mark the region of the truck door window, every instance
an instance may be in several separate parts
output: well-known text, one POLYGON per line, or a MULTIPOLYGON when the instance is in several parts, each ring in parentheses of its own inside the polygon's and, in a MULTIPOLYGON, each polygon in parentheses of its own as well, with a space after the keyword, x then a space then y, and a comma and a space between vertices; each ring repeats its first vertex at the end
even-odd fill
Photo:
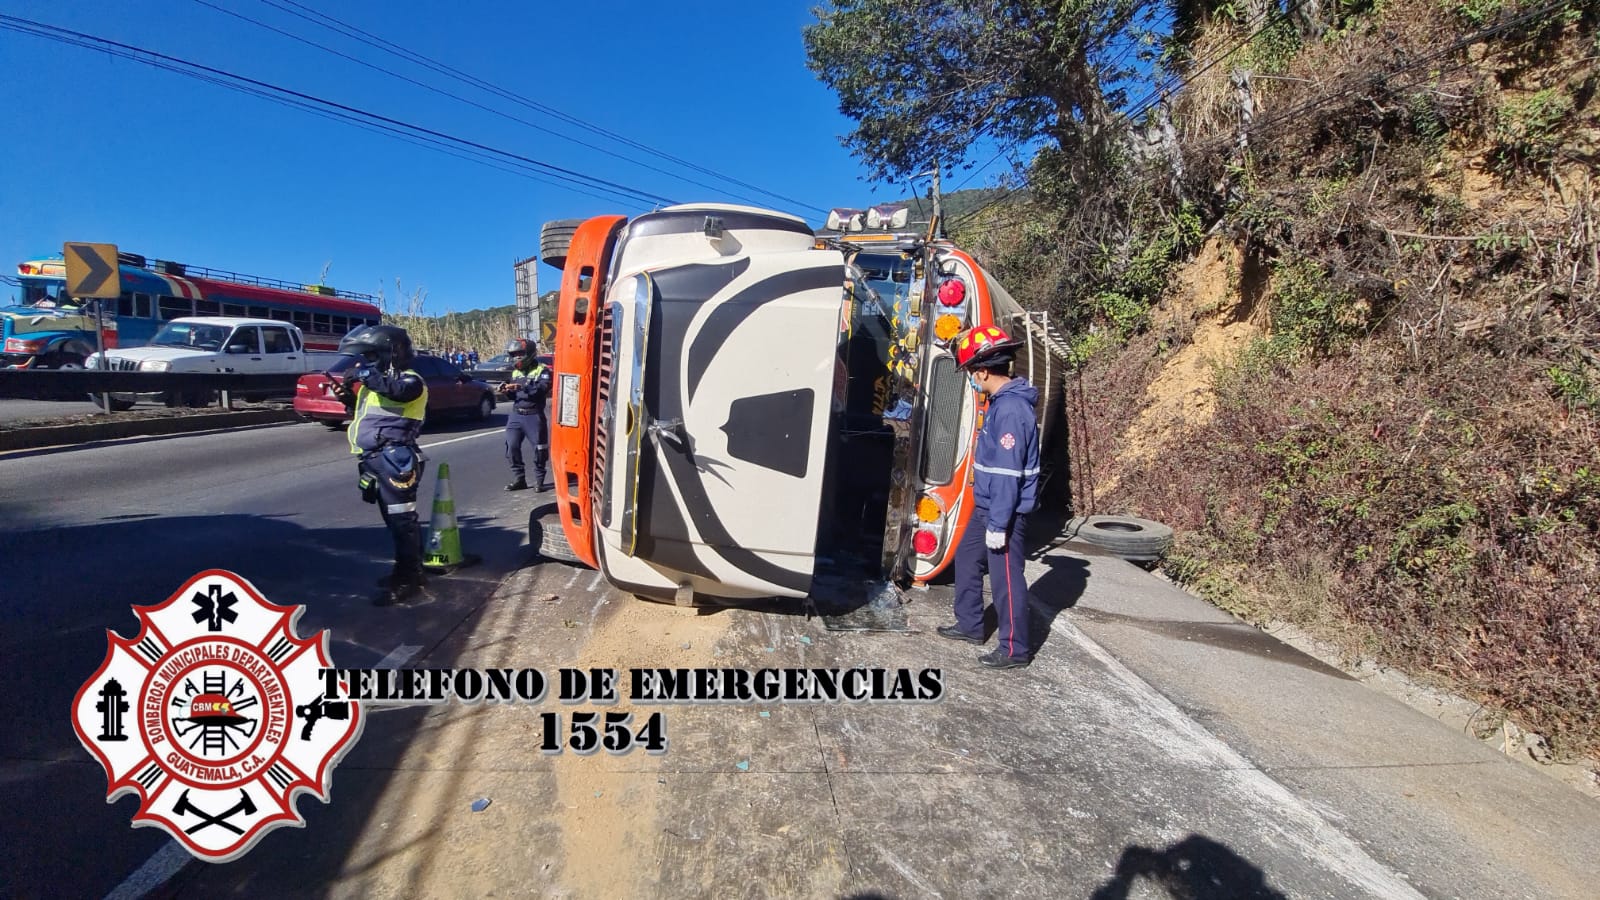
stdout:
POLYGON ((257 354, 261 352, 259 329, 253 326, 236 328, 228 341, 227 352, 243 354, 257 354))
POLYGON ((297 348, 288 330, 280 327, 263 327, 262 329, 265 339, 267 353, 294 353, 297 348))

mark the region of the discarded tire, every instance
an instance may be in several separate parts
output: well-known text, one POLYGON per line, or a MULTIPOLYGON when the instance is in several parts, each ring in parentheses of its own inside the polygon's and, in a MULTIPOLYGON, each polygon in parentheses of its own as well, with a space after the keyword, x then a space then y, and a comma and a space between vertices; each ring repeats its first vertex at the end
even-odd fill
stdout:
POLYGON ((1171 528, 1160 523, 1138 517, 1114 515, 1096 515, 1071 519, 1067 527, 1067 534, 1104 549, 1126 560, 1144 562, 1159 560, 1172 545, 1173 533, 1171 528))
POLYGON ((552 511, 541 514, 531 510, 529 520, 529 535, 530 545, 535 553, 548 559, 571 563, 581 563, 581 559, 576 554, 567 539, 558 512, 552 511))
POLYGON ((545 223, 541 231, 540 255, 543 262, 557 269, 564 268, 570 244, 578 227, 584 219, 564 219, 545 223))

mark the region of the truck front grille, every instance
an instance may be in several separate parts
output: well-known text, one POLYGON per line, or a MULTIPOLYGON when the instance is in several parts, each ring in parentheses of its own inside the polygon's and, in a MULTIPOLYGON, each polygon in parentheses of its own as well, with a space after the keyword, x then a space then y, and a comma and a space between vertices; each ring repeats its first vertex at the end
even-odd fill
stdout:
POLYGON ((926 415, 922 448, 921 475, 923 482, 930 484, 947 484, 953 476, 961 441, 958 433, 963 405, 963 391, 967 390, 966 380, 950 356, 940 356, 934 359, 927 389, 926 415))
POLYGON ((610 526, 610 486, 607 477, 607 464, 611 425, 611 397, 614 362, 614 322, 611 306, 603 303, 600 307, 600 315, 596 361, 594 405, 595 412, 594 453, 592 491, 600 508, 602 525, 610 526))

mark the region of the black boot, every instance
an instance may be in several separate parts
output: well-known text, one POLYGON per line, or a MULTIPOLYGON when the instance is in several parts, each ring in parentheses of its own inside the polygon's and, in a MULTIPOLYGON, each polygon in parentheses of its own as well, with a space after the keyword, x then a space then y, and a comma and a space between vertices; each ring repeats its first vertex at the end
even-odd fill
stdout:
POLYGON ((514 481, 507 485, 505 491, 518 491, 527 489, 529 486, 524 477, 517 477, 514 481))
POLYGON ((403 604, 415 599, 421 594, 427 583, 426 577, 420 573, 412 574, 394 573, 387 579, 388 583, 374 599, 374 605, 382 607, 403 604))

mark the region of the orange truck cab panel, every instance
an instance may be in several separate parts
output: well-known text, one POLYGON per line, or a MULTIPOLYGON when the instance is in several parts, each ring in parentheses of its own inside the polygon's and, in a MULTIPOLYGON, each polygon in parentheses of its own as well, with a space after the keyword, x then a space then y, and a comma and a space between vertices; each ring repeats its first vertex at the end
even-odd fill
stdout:
POLYGON ((606 272, 617 232, 626 220, 623 216, 595 216, 579 225, 572 239, 563 273, 558 305, 552 390, 551 455, 555 481, 555 496, 564 532, 575 554, 588 566, 599 568, 591 517, 595 445, 596 371, 598 365, 600 308, 606 272))

